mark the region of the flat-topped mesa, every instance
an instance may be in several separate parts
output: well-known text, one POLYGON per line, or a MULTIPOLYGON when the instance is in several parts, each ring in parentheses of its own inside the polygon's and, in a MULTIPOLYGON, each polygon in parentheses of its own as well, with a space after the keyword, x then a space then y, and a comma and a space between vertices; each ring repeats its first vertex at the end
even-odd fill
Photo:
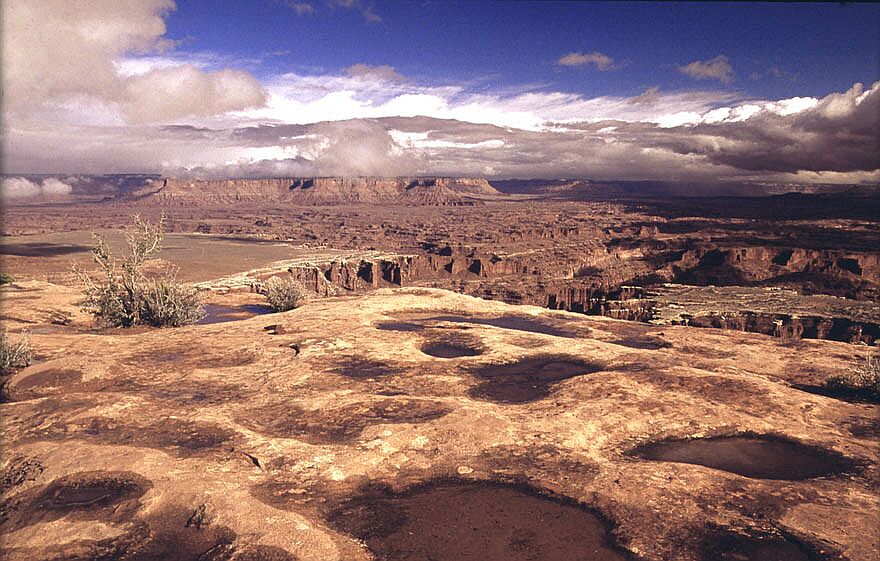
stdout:
POLYGON ((310 178, 225 179, 219 180, 192 180, 168 178, 155 181, 146 197, 164 205, 197 205, 244 202, 262 203, 266 202, 308 205, 366 204, 402 204, 418 206, 455 206, 480 204, 485 200, 505 197, 486 180, 481 178, 430 177, 400 178, 359 177, 317 177, 310 178))

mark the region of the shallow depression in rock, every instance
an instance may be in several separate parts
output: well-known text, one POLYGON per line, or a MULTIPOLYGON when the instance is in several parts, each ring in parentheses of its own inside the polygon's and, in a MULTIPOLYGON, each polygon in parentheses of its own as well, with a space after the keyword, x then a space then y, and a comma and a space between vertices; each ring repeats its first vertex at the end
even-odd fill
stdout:
POLYGON ((549 395, 553 385, 563 380, 600 371, 602 366, 565 355, 544 355, 522 359, 513 363, 485 365, 472 369, 471 373, 482 380, 480 384, 472 389, 470 394, 475 397, 508 404, 523 403, 537 400, 549 395))
POLYGON ((421 351, 426 354, 439 358, 456 358, 468 356, 477 356, 482 352, 478 349, 455 343, 437 342, 431 342, 422 346, 421 351))
POLYGON ((465 323, 490 326, 504 329, 571 338, 579 336, 577 331, 558 326, 549 319, 545 320, 522 315, 510 314, 492 317, 469 315, 404 314, 396 316, 399 321, 381 323, 376 326, 382 330, 405 331, 418 331, 424 329, 428 323, 448 322, 453 323, 465 323))
POLYGON ((780 537, 754 537, 731 534, 726 534, 712 539, 702 557, 702 561, 813 561, 821 559, 802 544, 780 537))
POLYGON ((632 454, 648 460, 694 464, 730 472, 751 478, 785 480, 800 480, 837 474, 852 470, 855 466, 854 462, 834 452, 777 437, 747 435, 743 436, 723 436, 707 438, 663 441, 645 444, 633 450, 632 454))
POLYGON ((394 561, 624 561, 632 557, 610 542, 609 524, 593 512, 575 503, 547 497, 529 488, 485 482, 452 482, 428 483, 401 493, 379 490, 364 493, 331 512, 328 518, 331 524, 364 542, 378 560, 394 561))

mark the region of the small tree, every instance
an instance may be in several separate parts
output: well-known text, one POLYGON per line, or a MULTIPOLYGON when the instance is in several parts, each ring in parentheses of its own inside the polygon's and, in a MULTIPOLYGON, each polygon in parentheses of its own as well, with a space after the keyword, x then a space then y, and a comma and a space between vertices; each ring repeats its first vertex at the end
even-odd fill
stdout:
POLYGON ((176 326, 197 322, 204 314, 195 289, 179 284, 171 271, 156 279, 148 279, 144 272, 145 263, 160 252, 163 238, 164 213, 156 225, 141 219, 138 214, 133 216, 134 228, 126 232, 125 236, 128 252, 121 258, 114 257, 105 238, 98 234, 94 234, 96 242, 92 252, 93 259, 99 267, 99 280, 94 280, 92 275, 80 270, 74 264, 74 271, 84 288, 86 299, 83 308, 113 326, 129 327, 142 323, 157 326, 176 326))
POLYGON ((299 307, 305 299, 306 295, 304 287, 298 282, 292 278, 271 277, 266 283, 261 292, 262 292, 273 311, 278 312, 288 311, 299 307))

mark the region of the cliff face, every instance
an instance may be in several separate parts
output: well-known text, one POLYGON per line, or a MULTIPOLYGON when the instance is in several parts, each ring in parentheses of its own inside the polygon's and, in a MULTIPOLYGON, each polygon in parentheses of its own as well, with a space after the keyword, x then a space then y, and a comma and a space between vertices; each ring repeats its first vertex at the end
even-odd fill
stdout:
POLYGON ((154 182, 148 197, 159 204, 184 206, 214 204, 245 203, 283 203, 305 205, 369 204, 398 204, 443 206, 470 205, 479 204, 483 199, 503 197, 501 193, 493 188, 486 179, 472 178, 429 178, 321 177, 314 178, 231 179, 217 180, 184 180, 168 178, 154 182))

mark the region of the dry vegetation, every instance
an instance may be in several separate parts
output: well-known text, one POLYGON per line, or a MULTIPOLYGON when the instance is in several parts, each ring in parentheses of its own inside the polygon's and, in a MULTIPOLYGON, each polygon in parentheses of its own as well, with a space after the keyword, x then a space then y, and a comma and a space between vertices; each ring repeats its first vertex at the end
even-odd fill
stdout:
POLYGON ((864 362, 858 365, 853 367, 848 371, 842 374, 832 377, 827 384, 830 388, 842 389, 862 394, 868 397, 880 398, 880 355, 870 355, 865 357, 864 362))
POLYGON ((292 310, 300 306, 305 298, 305 289, 300 283, 291 278, 272 277, 267 281, 262 290, 268 304, 274 312, 280 312, 292 310))
POLYGON ((116 327, 130 327, 140 324, 146 324, 158 327, 174 327, 194 323, 201 319, 204 315, 196 290, 177 281, 173 271, 167 271, 158 277, 148 278, 144 271, 145 264, 160 252, 163 237, 164 215, 155 225, 134 215, 134 228, 126 233, 127 253, 121 258, 114 257, 107 242, 102 236, 95 234, 96 243, 92 251, 93 259, 99 267, 98 280, 91 274, 74 267, 74 272, 84 288, 86 296, 84 308, 109 325, 116 327))
POLYGON ((22 335, 16 340, 11 339, 5 332, 0 332, 0 374, 7 374, 29 365, 33 357, 33 353, 28 339, 26 335, 22 335))

